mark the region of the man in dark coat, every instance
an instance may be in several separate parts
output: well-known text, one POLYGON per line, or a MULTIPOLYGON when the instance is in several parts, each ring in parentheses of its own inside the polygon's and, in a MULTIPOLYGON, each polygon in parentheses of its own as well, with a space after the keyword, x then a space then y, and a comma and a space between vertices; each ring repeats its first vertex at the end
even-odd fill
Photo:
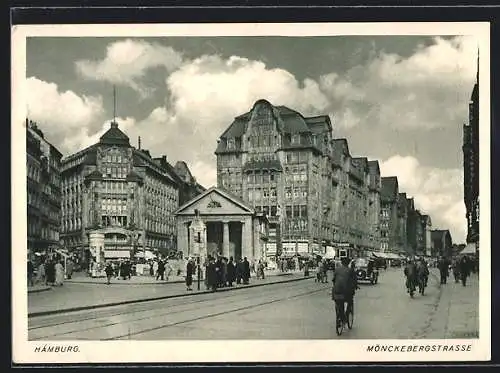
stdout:
POLYGON ((440 272, 440 283, 442 284, 446 284, 448 275, 448 261, 443 257, 442 256, 438 263, 438 267, 440 272))
POLYGON ((219 256, 218 256, 216 261, 217 281, 217 287, 222 287, 223 283, 223 279, 222 262, 222 258, 219 256))
POLYGON ((356 275, 353 269, 349 267, 349 258, 341 258, 341 265, 334 272, 332 280, 333 284, 332 293, 332 298, 335 302, 336 313, 339 320, 345 320, 344 303, 346 302, 351 311, 353 308, 353 299, 357 285, 357 280, 356 275))
POLYGON ((237 263, 236 266, 236 283, 239 284, 240 284, 243 276, 243 262, 241 258, 240 258, 237 263))
POLYGON ((214 258, 210 257, 209 262, 207 268, 207 275, 206 273, 207 278, 207 282, 208 288, 212 290, 214 293, 217 289, 217 269, 216 264, 214 258))
POLYGON ((165 268, 165 264, 163 260, 160 260, 158 264, 158 267, 156 279, 157 280, 160 278, 163 282, 164 278, 165 268))
POLYGON ((404 273, 406 277, 406 282, 407 292, 413 294, 410 292, 414 291, 417 284, 417 269, 416 264, 414 259, 413 258, 408 261, 408 262, 404 270, 404 273))
POLYGON ((34 279, 33 281, 34 273, 34 266, 31 260, 28 260, 27 265, 28 284, 28 286, 34 286, 34 279))
POLYGON ((460 271, 460 275, 461 281, 463 286, 466 286, 466 280, 470 273, 470 268, 469 261, 467 257, 468 256, 463 256, 460 261, 459 265, 460 271))
POLYGON ((53 285, 55 282, 55 264, 53 260, 51 259, 49 259, 46 263, 46 270, 45 268, 46 276, 46 281, 48 285, 53 285))
POLYGON ((227 276, 228 284, 231 288, 233 285, 233 283, 235 280, 236 269, 233 261, 233 257, 230 257, 229 263, 227 265, 227 276))
POLYGON ((249 284, 250 274, 250 264, 248 261, 246 256, 243 261, 243 271, 242 276, 244 285, 245 284, 249 284))

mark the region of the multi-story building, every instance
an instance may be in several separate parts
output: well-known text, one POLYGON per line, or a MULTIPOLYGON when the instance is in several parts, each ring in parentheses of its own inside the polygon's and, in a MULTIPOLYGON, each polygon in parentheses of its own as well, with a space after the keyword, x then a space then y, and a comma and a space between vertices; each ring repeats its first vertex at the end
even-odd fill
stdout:
POLYGON ((220 137, 216 150, 218 186, 228 190, 245 201, 257 210, 269 216, 269 233, 270 245, 282 246, 284 253, 322 252, 325 247, 336 242, 347 242, 356 247, 367 246, 369 233, 367 221, 368 191, 367 183, 369 172, 366 158, 351 159, 346 139, 332 139, 332 125, 328 116, 305 117, 299 113, 284 106, 275 106, 264 100, 258 100, 250 111, 237 117, 220 137))
POLYGON ((379 251, 381 247, 380 236, 381 201, 381 180, 380 169, 378 161, 368 161, 369 171, 368 194, 368 217, 367 221, 368 227, 369 247, 375 251, 379 251))
POLYGON ((353 243, 355 247, 364 250, 370 248, 370 223, 368 214, 369 188, 369 168, 367 158, 361 157, 356 158, 351 158, 351 164, 348 172, 349 180, 350 205, 348 211, 350 231, 350 236, 347 242, 353 243))
POLYGON ((453 244, 451 235, 449 230, 431 230, 432 249, 431 253, 433 257, 441 256, 448 257, 448 258, 452 256, 452 250, 453 244))
POLYGON ((404 253, 409 253, 408 247, 407 236, 407 221, 408 217, 407 204, 407 197, 406 193, 399 193, 398 198, 398 237, 397 244, 399 252, 404 253))
POLYGON ((179 176, 172 171, 173 167, 166 167, 166 157, 152 158, 148 151, 131 146, 128 136, 119 129, 117 123, 113 121, 109 130, 102 135, 99 142, 62 160, 62 199, 61 238, 66 247, 81 254, 83 264, 88 265, 92 260, 100 264, 107 258, 130 258, 139 252, 151 251, 165 254, 176 249, 176 226, 173 213, 179 206, 179 176))
POLYGON ((432 252, 432 242, 431 235, 432 225, 432 221, 429 215, 421 215, 421 221, 424 239, 424 252, 426 256, 431 256, 432 252))
POLYGON ((381 182, 381 197, 380 236, 381 245, 380 248, 382 252, 397 252, 399 249, 398 245, 399 241, 399 219, 398 210, 399 190, 398 179, 394 175, 389 177, 382 177, 381 182))
POLYGON ((407 243, 408 253, 415 255, 425 255, 425 241, 424 228, 422 220, 422 215, 418 209, 415 209, 414 200, 413 198, 407 198, 407 243))
POLYGON ((36 252, 42 253, 59 246, 59 233, 61 208, 60 203, 61 194, 60 183, 60 171, 62 155, 57 148, 46 140, 43 133, 33 121, 26 119, 27 178, 27 228, 28 256, 32 255, 36 252))
POLYGON ((478 77, 479 71, 479 65, 475 84, 473 88, 469 105, 469 119, 468 123, 464 124, 463 131, 463 156, 464 178, 464 201, 466 209, 466 217, 468 226, 467 235, 467 243, 479 243, 479 81, 478 77))

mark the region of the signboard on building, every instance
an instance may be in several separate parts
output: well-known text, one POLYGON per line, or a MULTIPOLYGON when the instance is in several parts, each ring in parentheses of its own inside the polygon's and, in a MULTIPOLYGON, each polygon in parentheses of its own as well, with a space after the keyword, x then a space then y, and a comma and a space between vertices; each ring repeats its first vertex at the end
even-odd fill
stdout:
POLYGON ((277 247, 276 243, 266 243, 266 251, 267 255, 276 255, 277 247))
POLYGON ((300 253, 308 253, 309 251, 309 246, 308 242, 298 242, 297 247, 297 252, 300 253))

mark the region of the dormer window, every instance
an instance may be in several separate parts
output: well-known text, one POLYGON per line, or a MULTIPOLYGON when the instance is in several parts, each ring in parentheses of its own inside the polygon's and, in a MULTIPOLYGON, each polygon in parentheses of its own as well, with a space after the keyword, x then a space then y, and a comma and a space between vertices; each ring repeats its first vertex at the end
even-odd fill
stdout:
POLYGON ((230 150, 235 149, 235 139, 233 138, 228 138, 227 143, 227 148, 230 150))
POLYGON ((295 145, 296 144, 300 144, 300 134, 294 134, 291 139, 291 143, 295 145))

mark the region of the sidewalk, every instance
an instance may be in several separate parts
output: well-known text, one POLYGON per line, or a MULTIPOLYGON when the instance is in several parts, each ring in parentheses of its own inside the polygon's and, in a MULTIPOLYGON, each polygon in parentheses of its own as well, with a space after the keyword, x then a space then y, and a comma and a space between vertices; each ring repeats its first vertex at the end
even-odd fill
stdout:
POLYGON ((52 289, 50 286, 46 285, 38 284, 36 284, 32 286, 28 286, 28 292, 29 294, 33 293, 37 293, 50 290, 52 289))
MULTIPOLYGON (((152 276, 147 275, 143 276, 133 276, 129 279, 124 280, 121 278, 117 278, 113 277, 110 282, 114 285, 153 285, 177 283, 185 283, 185 278, 182 274, 181 276, 173 275, 169 276, 168 281, 166 279, 162 280, 157 280, 152 276)), ((74 273, 71 279, 66 279, 64 283, 98 284, 102 284, 107 282, 107 278, 103 277, 93 278, 84 273, 78 272, 79 273, 74 273)), ((276 270, 270 270, 265 272, 265 276, 279 276, 303 273, 302 271, 295 271, 283 272, 276 270)), ((197 277, 193 275, 193 282, 197 282, 197 277)), ((255 278, 256 274, 252 273, 252 277, 255 278)))
MULTIPOLYGON (((137 282, 132 284, 126 280, 119 280, 123 283, 127 281, 129 286, 118 285, 116 280, 110 285, 106 285, 106 280, 101 278, 100 282, 74 283, 66 282, 62 287, 55 287, 49 292, 30 294, 28 298, 28 317, 53 314, 65 312, 104 307, 123 304, 143 302, 149 300, 172 298, 207 293, 203 281, 200 285, 200 291, 197 290, 197 278, 193 282, 193 290, 188 292, 184 283, 172 282, 168 283, 154 282, 145 287, 143 283, 137 282)), ((285 282, 289 282, 312 278, 312 276, 304 277, 303 273, 289 273, 272 275, 268 273, 265 279, 258 279, 251 277, 249 285, 236 285, 231 288, 220 288, 217 292, 231 291, 243 288, 253 287, 285 282)))
POLYGON ((446 331, 445 338, 449 339, 470 338, 479 338, 479 280, 477 274, 471 274, 464 288, 461 283, 448 283, 443 291, 445 293, 450 293, 449 296, 450 301, 449 306, 448 321, 446 331))
MULTIPOLYGON (((477 274, 471 274, 468 279, 465 287, 460 283, 455 283, 453 276, 448 277, 447 284, 441 285, 440 289, 441 293, 433 319, 431 328, 429 338, 461 339, 472 338, 478 338, 479 334, 479 280, 477 274)), ((439 272, 434 269, 432 271, 436 276, 439 282, 439 272)))

